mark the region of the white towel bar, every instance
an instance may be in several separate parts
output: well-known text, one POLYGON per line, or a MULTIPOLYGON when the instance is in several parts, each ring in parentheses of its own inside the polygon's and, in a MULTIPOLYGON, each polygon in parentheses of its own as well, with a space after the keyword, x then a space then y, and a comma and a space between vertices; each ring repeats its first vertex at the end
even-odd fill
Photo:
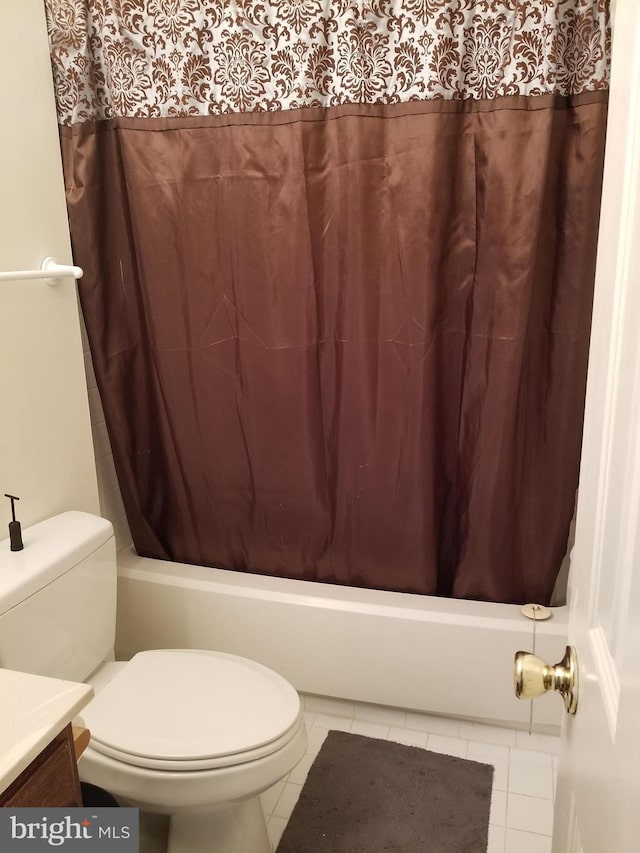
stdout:
POLYGON ((72 277, 79 280, 83 275, 83 271, 81 267, 70 265, 60 265, 51 257, 46 257, 43 261, 40 269, 34 270, 24 270, 0 272, 0 281, 17 280, 43 280, 50 284, 55 284, 58 278, 72 277))

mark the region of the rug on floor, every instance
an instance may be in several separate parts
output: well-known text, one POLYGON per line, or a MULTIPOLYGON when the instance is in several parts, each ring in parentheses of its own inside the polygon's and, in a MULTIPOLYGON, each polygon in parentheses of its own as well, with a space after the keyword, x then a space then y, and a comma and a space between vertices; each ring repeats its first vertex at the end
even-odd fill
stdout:
POLYGON ((493 766, 392 742, 331 730, 310 770, 300 796, 278 846, 277 853, 486 853, 493 772, 493 766))

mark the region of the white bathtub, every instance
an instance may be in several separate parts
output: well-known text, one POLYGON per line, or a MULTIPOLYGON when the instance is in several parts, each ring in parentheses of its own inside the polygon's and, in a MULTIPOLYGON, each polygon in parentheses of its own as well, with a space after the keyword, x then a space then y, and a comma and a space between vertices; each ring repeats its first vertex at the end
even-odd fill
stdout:
MULTIPOLYGON (((280 672, 300 691, 478 720, 526 727, 529 719, 529 703, 515 699, 513 691, 513 660, 515 651, 532 647, 532 622, 521 615, 519 606, 457 600, 281 579, 142 558, 130 552, 119 553, 118 620, 116 654, 126 659, 137 651, 152 648, 197 648, 219 650, 252 658, 280 672)), ((567 641, 567 607, 557 607, 548 621, 537 623, 536 652, 552 664, 562 659, 567 641)), ((559 696, 547 695, 534 702, 534 727, 542 732, 560 723, 562 704, 559 696)))

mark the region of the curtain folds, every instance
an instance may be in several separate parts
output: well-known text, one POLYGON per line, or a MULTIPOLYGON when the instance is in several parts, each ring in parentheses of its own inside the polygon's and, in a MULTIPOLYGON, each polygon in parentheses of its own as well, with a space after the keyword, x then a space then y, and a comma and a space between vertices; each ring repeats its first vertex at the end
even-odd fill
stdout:
MULTIPOLYGON (((578 474, 606 119, 606 83, 576 91, 511 92, 496 96, 342 100, 269 109, 247 107, 185 115, 108 109, 60 124, 74 258, 85 270, 80 295, 129 523, 138 553, 181 561, 342 584, 507 602, 548 601, 565 551, 578 474)), ((272 4, 285 17, 293 42, 304 4, 272 4)), ((185 14, 199 4, 183 2, 185 14)))

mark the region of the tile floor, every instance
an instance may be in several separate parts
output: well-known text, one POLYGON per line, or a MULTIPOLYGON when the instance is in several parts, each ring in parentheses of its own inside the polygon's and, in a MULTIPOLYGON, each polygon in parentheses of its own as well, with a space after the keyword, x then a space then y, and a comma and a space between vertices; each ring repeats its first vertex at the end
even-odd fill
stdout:
MULTIPOLYGON (((270 838, 275 849, 295 805, 312 763, 330 728, 396 741, 491 764, 495 767, 487 853, 550 853, 559 738, 524 732, 395 709, 310 695, 302 695, 308 735, 307 753, 286 778, 261 795, 270 838)), ((165 816, 141 815, 140 853, 163 853, 166 849, 167 825, 165 816)))
POLYGON ((308 735, 307 753, 286 778, 261 796, 270 836, 275 849, 297 800, 311 765, 330 728, 427 748, 431 750, 493 764, 495 768, 490 818, 488 853, 550 853, 559 739, 548 735, 529 735, 524 732, 389 708, 309 695, 303 697, 308 735))

